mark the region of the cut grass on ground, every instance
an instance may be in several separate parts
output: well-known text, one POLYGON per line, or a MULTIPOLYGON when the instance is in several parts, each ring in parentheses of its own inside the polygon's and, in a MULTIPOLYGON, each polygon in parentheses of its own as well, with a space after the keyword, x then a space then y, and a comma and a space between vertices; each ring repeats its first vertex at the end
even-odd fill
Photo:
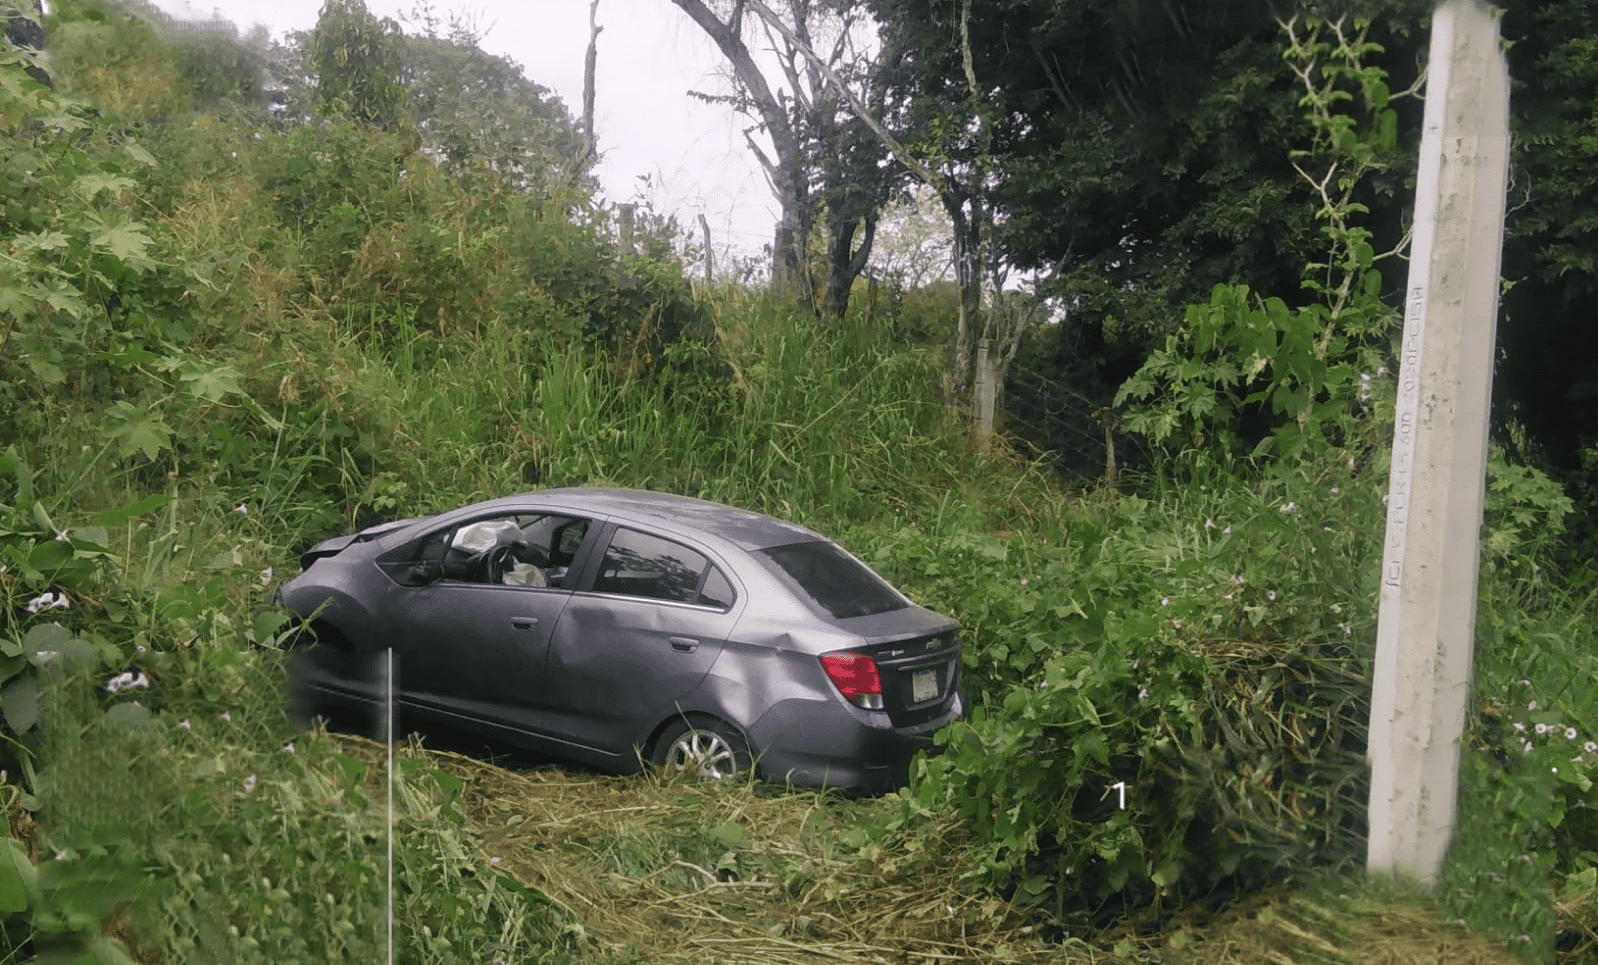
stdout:
MULTIPOLYGON (((850 834, 877 811, 898 806, 893 798, 857 802, 811 792, 783 793, 746 785, 575 774, 556 769, 513 771, 457 754, 410 745, 401 754, 430 756, 432 765, 460 777, 464 816, 486 851, 477 860, 499 866, 550 898, 586 936, 584 959, 668 963, 1051 962, 1055 963, 1178 962, 1200 965, 1360 965, 1366 963, 1478 965, 1518 962, 1503 946, 1443 920, 1427 899, 1379 885, 1350 885, 1350 894, 1280 888, 1254 895, 1218 913, 1178 911, 1151 933, 1131 922, 1093 938, 1044 941, 1036 918, 961 881, 949 853, 959 842, 925 835, 888 852, 850 834)), ((369 761, 369 780, 381 780, 383 747, 369 740, 340 734, 342 749, 369 761)))

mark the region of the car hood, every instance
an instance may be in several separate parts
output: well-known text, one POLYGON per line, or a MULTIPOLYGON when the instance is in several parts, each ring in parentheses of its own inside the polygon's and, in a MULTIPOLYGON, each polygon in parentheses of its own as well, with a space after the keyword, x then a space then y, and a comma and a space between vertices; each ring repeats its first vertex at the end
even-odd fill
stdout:
POLYGON ((352 545, 371 541, 388 534, 428 521, 435 517, 418 517, 387 522, 371 526, 354 533, 329 538, 314 545, 301 554, 300 561, 302 570, 308 568, 316 560, 338 555, 352 545))

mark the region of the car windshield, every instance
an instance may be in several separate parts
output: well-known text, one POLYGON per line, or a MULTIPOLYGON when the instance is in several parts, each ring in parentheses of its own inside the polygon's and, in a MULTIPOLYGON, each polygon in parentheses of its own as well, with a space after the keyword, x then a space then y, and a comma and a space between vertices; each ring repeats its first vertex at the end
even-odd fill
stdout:
POLYGON ((905 608, 909 603, 875 573, 835 545, 827 542, 807 542, 765 549, 761 553, 776 564, 776 570, 813 603, 836 618, 865 616, 905 608))

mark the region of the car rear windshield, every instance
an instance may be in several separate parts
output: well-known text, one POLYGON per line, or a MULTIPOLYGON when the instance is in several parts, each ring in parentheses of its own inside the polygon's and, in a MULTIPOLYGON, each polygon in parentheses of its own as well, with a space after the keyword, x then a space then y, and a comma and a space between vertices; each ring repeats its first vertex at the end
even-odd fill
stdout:
POLYGON ((761 552, 775 563, 778 569, 798 589, 819 607, 836 618, 865 616, 903 608, 908 605, 905 599, 875 573, 834 544, 823 542, 807 542, 766 549, 761 552))

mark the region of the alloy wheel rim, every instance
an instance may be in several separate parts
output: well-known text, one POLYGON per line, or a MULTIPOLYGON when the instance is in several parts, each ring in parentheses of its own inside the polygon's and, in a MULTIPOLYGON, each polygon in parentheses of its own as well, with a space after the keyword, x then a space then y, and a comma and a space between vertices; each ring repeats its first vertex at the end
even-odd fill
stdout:
POLYGON ((673 742, 667 757, 668 768, 678 771, 692 771, 703 779, 718 780, 735 775, 737 771, 736 755, 732 747, 723 736, 714 732, 695 729, 682 734, 673 742))

